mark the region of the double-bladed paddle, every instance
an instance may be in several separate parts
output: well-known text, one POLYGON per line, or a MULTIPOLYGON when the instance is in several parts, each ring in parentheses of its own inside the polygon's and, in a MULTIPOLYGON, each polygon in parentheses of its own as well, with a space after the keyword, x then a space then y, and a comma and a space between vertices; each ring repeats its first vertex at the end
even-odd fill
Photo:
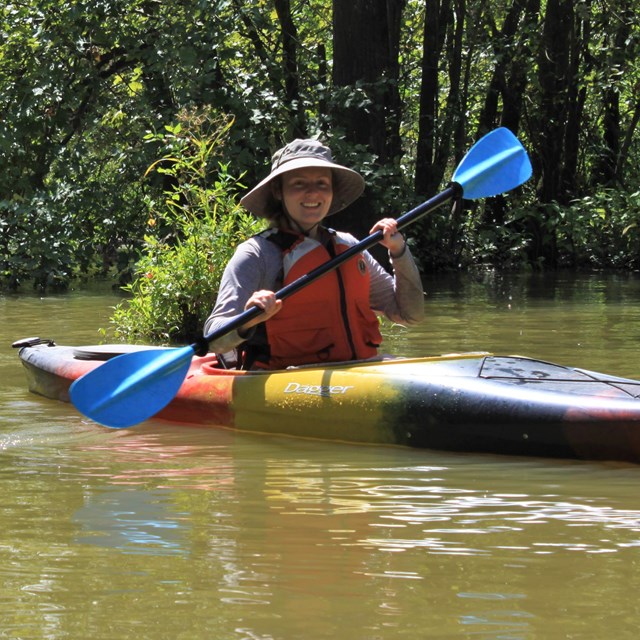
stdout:
MULTIPOLYGON (((188 372, 193 356, 206 354, 209 343, 240 327, 263 312, 261 308, 251 307, 227 322, 224 326, 204 336, 194 344, 179 348, 147 349, 114 357, 75 381, 70 387, 70 397, 77 409, 91 419, 106 426, 117 428, 130 427, 151 417, 164 408, 176 395, 188 372)), ((454 172, 451 183, 444 191, 398 218, 397 225, 399 231, 452 198, 478 199, 506 192, 522 184, 530 177, 532 170, 526 151, 515 136, 507 128, 498 128, 483 137, 470 149, 454 172)), ((383 232, 378 230, 337 256, 276 292, 276 298, 283 300, 333 270, 352 257, 374 246, 383 238, 383 232)))

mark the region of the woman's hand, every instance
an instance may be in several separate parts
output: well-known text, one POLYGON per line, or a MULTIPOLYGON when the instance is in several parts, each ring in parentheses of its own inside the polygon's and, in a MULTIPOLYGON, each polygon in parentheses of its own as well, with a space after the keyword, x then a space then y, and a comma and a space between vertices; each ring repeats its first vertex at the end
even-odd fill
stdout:
POLYGON ((377 222, 369 232, 373 233, 380 229, 383 233, 383 239, 379 242, 388 249, 392 258, 400 257, 405 252, 405 240, 403 236, 397 229, 397 221, 392 218, 384 218, 377 222))
POLYGON ((245 310, 255 306, 263 310, 262 313, 242 326, 238 331, 240 335, 245 334, 252 327, 267 320, 281 310, 282 306, 282 300, 277 300, 274 292, 267 290, 261 290, 253 293, 245 305, 245 310))

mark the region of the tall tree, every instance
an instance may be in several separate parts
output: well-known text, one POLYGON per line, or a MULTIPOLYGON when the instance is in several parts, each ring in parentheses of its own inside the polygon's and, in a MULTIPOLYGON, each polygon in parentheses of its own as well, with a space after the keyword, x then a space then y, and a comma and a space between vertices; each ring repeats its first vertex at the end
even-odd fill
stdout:
POLYGON ((575 6, 573 0, 547 0, 543 23, 541 43, 537 60, 538 66, 538 80, 540 88, 540 101, 536 126, 539 143, 537 149, 541 169, 540 195, 542 202, 547 203, 566 200, 566 195, 561 182, 565 157, 566 129, 570 107, 569 96, 576 96, 573 88, 578 79, 573 73, 575 69, 575 61, 572 55, 572 44, 575 40, 575 6))
POLYGON ((469 39, 465 40, 465 31, 469 18, 467 0, 427 0, 425 4, 423 34, 417 145, 416 152, 415 191, 422 196, 431 195, 442 181, 452 155, 459 160, 462 152, 467 146, 466 134, 467 124, 465 117, 470 61, 473 54, 469 51, 465 52, 465 48, 470 49, 469 39))
POLYGON ((601 152, 594 168, 594 181, 611 187, 622 182, 623 174, 620 162, 623 133, 621 107, 623 85, 620 80, 627 70, 628 61, 633 54, 631 35, 633 21, 637 19, 637 9, 626 0, 622 0, 613 3, 615 9, 610 17, 612 29, 607 39, 606 53, 602 65, 602 103, 603 107, 601 152))
POLYGON ((517 135, 522 115, 524 98, 530 71, 532 67, 531 44, 526 34, 532 33, 537 23, 541 0, 513 0, 500 27, 497 23, 495 14, 487 11, 487 20, 490 31, 495 63, 479 122, 479 134, 487 133, 498 124, 509 128, 517 135))
POLYGON ((284 72, 285 98, 291 117, 291 137, 306 137, 306 127, 304 115, 304 106, 301 99, 299 83, 297 49, 298 36, 291 12, 290 0, 274 0, 276 10, 281 27, 282 47, 282 53, 284 72))
MULTIPOLYGON (((493 50, 493 67, 483 106, 479 117, 477 138, 498 126, 508 127, 517 136, 523 115, 525 93, 532 67, 533 58, 529 39, 526 35, 534 32, 537 24, 541 0, 513 0, 499 26, 496 5, 485 11, 485 19, 490 29, 490 45, 493 50)), ((483 220, 488 227, 503 226, 508 213, 508 202, 505 197, 499 196, 485 203, 483 220)))
MULTIPOLYGON (((398 89, 399 69, 398 55, 402 12, 406 0, 333 0, 333 84, 335 89, 345 89, 353 95, 334 108, 333 119, 344 128, 346 138, 351 144, 362 145, 376 156, 378 167, 398 162, 401 151, 400 132, 401 108, 398 89)), ((359 235, 366 234, 380 215, 370 197, 364 197, 341 215, 345 225, 359 235)))

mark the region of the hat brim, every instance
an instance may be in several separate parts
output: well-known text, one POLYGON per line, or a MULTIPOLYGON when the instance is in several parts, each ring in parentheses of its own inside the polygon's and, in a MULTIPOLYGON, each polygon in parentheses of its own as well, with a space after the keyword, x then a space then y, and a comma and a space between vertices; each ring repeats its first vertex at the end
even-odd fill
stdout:
POLYGON ((275 178, 285 173, 298 169, 311 167, 330 168, 333 175, 333 194, 332 203, 327 215, 331 215, 343 209, 356 200, 363 193, 365 185, 364 180, 358 172, 338 164, 315 158, 301 158, 288 161, 274 170, 239 201, 245 208, 258 217, 271 218, 282 210, 281 202, 275 199, 272 192, 271 183, 275 178))

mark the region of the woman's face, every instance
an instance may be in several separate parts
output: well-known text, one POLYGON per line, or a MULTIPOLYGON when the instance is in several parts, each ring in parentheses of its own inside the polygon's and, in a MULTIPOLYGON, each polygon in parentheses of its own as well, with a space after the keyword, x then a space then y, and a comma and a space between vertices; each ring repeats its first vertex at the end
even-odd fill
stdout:
POLYGON ((310 167, 288 171, 281 176, 281 184, 274 187, 274 195, 283 201, 285 211, 299 226, 302 231, 308 231, 320 223, 328 213, 332 202, 333 194, 331 169, 316 167, 310 167))

